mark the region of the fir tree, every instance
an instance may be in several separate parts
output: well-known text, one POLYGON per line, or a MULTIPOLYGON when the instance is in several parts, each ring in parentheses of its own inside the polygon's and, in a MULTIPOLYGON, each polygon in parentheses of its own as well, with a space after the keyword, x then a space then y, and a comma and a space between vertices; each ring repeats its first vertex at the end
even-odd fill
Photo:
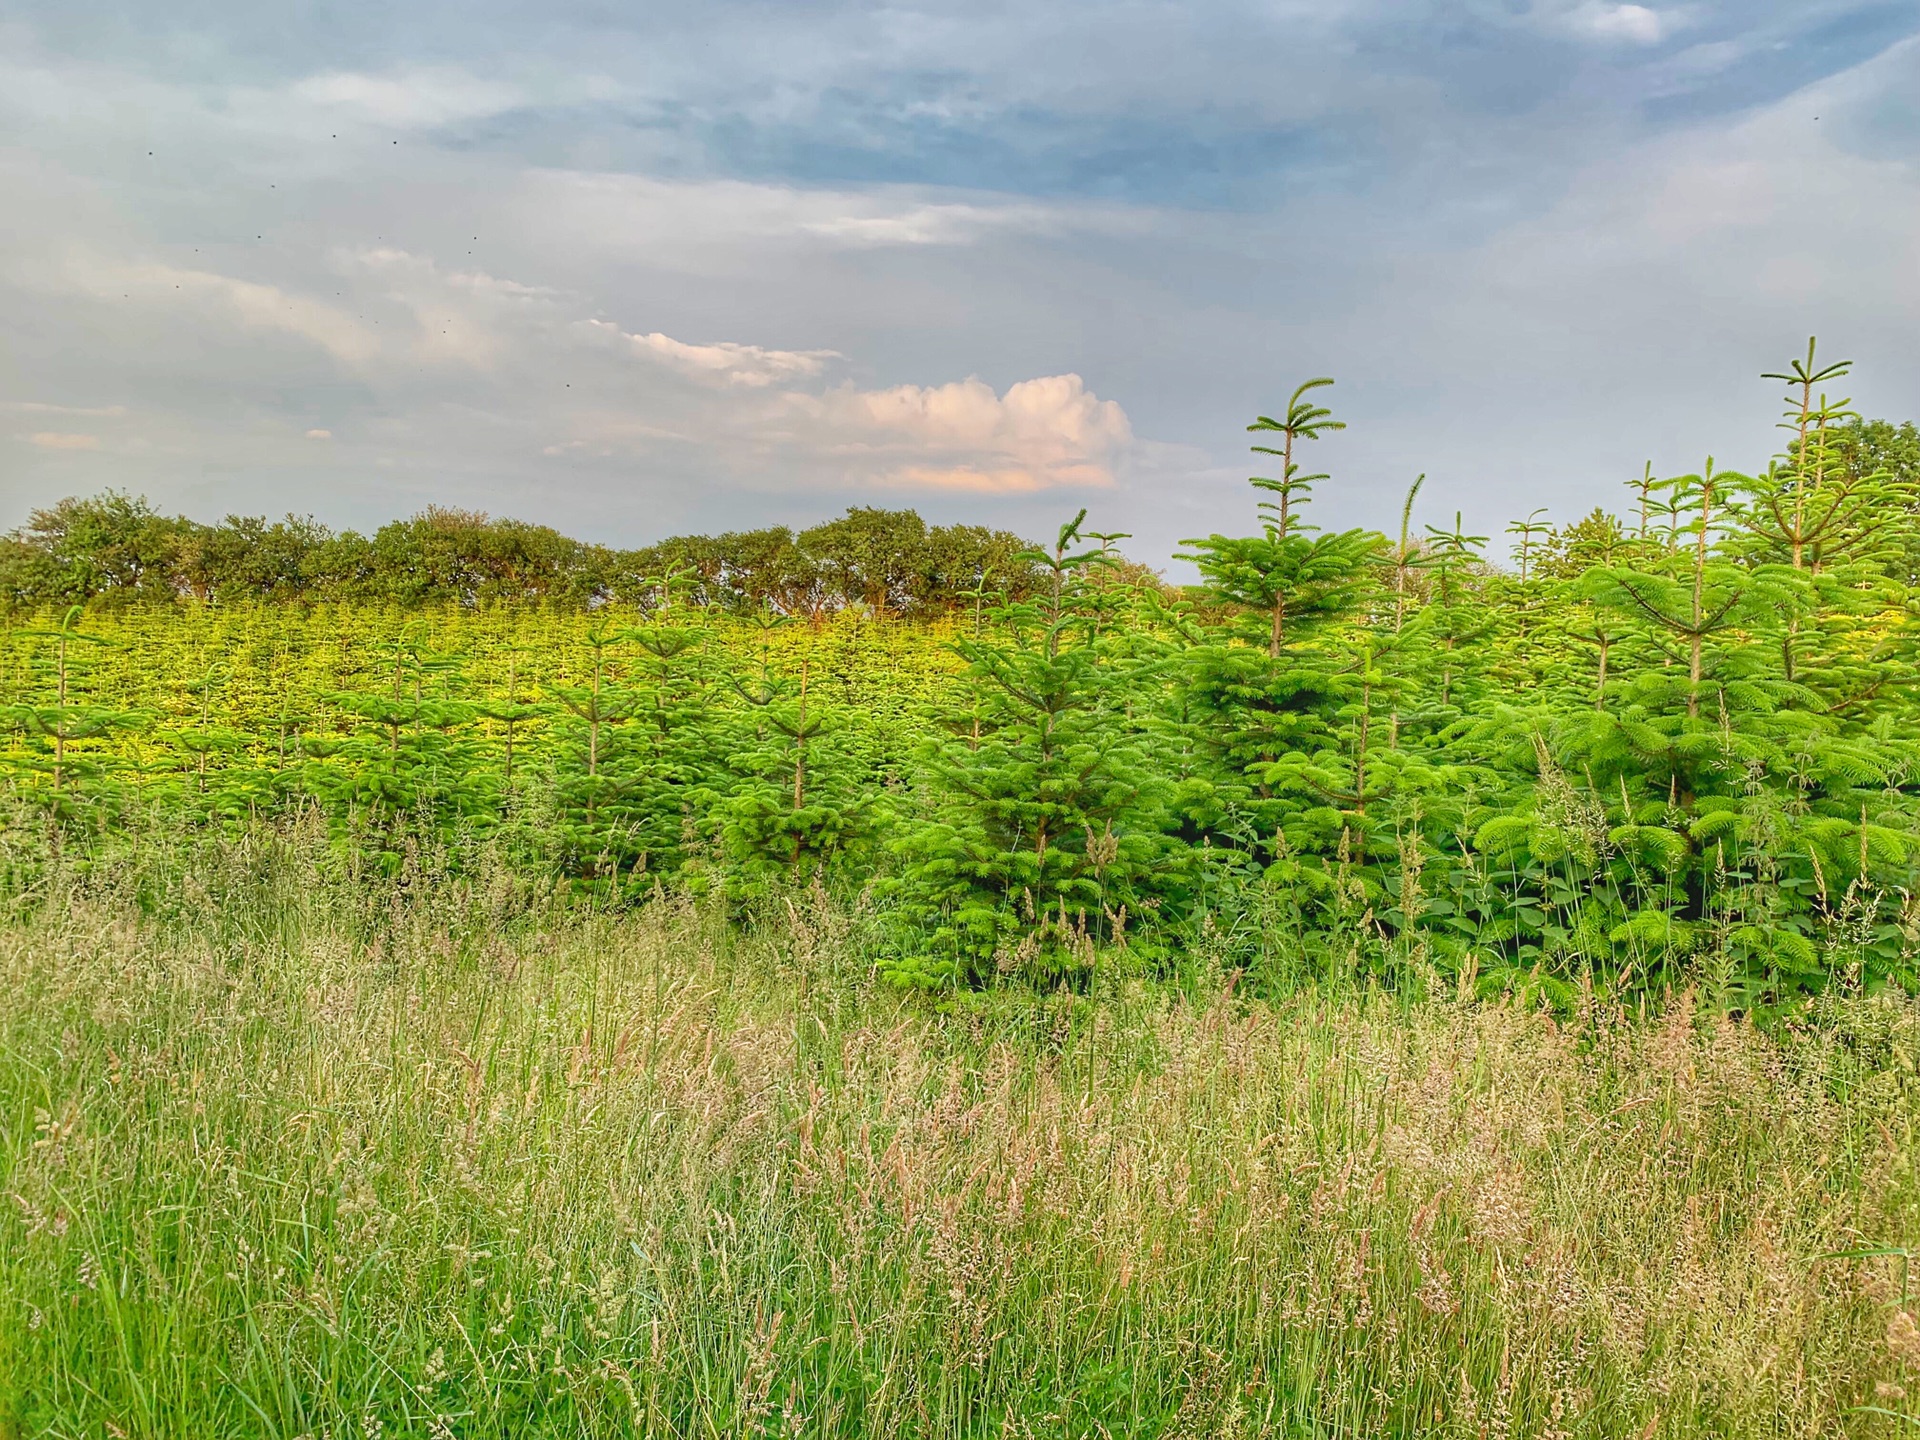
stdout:
POLYGON ((907 871, 898 889, 918 925, 916 945, 891 963, 890 974, 908 984, 978 983, 1004 968, 1037 978, 1084 975, 1097 942, 1123 942, 1128 921, 1171 878, 1162 815, 1166 788, 1149 763, 1147 729, 1126 719, 1152 668, 1122 656, 1096 636, 1107 613, 1095 577, 1111 560, 1104 546, 1085 547, 1084 511, 1060 528, 1052 549, 1028 557, 1046 578, 1038 596, 995 606, 989 631, 952 642, 966 666, 944 739, 928 746, 922 762, 939 795, 926 818, 909 827, 899 846, 907 871))

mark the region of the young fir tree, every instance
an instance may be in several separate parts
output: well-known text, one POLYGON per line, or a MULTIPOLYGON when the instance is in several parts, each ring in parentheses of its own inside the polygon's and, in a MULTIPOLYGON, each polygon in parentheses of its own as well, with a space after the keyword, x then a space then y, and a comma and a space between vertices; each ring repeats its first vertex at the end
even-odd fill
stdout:
POLYGON ((625 629, 600 621, 583 636, 587 651, 583 673, 571 684, 549 684, 549 691, 558 703, 548 782, 550 844, 556 861, 582 891, 606 898, 634 886, 654 861, 642 830, 660 818, 656 807, 647 806, 640 791, 646 773, 633 765, 630 750, 620 742, 646 700, 630 683, 620 652, 631 638, 625 629))
POLYGON ((500 693, 476 705, 476 714, 499 727, 496 733, 500 768, 500 789, 505 806, 511 808, 515 785, 516 761, 520 763, 523 779, 525 768, 526 726, 550 715, 554 707, 533 698, 533 677, 529 672, 533 651, 526 645, 510 644, 505 647, 506 671, 500 693))
POLYGON ((304 785, 324 803, 341 839, 364 850, 380 867, 394 873, 404 866, 409 847, 428 837, 449 842, 462 828, 487 828, 496 814, 496 791, 481 760, 482 744, 474 730, 477 708, 459 695, 463 672, 458 658, 435 652, 411 632, 375 645, 372 680, 381 687, 330 692, 324 699, 341 720, 340 734, 306 737, 304 785))
POLYGON ((1320 535, 1298 515, 1325 474, 1305 474, 1294 453, 1302 443, 1344 426, 1306 396, 1332 381, 1320 378, 1301 385, 1290 398, 1283 420, 1261 416, 1249 430, 1280 434, 1282 445, 1253 448, 1281 460, 1279 477, 1251 477, 1250 485, 1279 499, 1260 502, 1261 533, 1251 536, 1214 535, 1184 542, 1185 554, 1203 576, 1202 600, 1226 617, 1190 650, 1182 679, 1181 707, 1221 767, 1219 793, 1235 818, 1205 838, 1230 850, 1250 840, 1254 854, 1268 861, 1284 861, 1303 850, 1329 854, 1342 831, 1338 810, 1300 781, 1320 757, 1352 749, 1354 732, 1348 705, 1357 699, 1371 711, 1371 658, 1359 660, 1342 645, 1342 634, 1376 582, 1375 569, 1386 542, 1375 532, 1356 530, 1320 535))
POLYGON ((1178 880, 1177 856, 1162 834, 1167 787, 1151 762, 1148 727, 1128 714, 1154 679, 1151 665, 1134 660, 1112 637, 1111 613, 1095 577, 1112 559, 1103 545, 1085 546, 1084 511, 1060 528, 1053 548, 1025 556, 1045 577, 1037 595, 994 606, 987 630, 952 642, 965 664, 943 738, 929 743, 922 758, 932 803, 898 843, 906 874, 895 886, 908 927, 888 973, 907 985, 979 984, 1004 971, 1043 981, 1082 978, 1091 970, 1098 945, 1127 942, 1128 925, 1178 880))
POLYGON ((1843 716, 1867 698, 1912 682, 1910 632, 1888 621, 1903 610, 1901 523, 1916 503, 1912 483, 1887 470, 1848 463, 1835 437, 1840 428, 1860 417, 1816 388, 1849 373, 1850 361, 1817 366, 1812 339, 1805 359, 1765 378, 1787 381, 1793 386, 1783 427, 1793 436, 1787 452, 1746 485, 1747 526, 1737 549, 1750 564, 1788 563, 1810 591, 1805 615, 1795 615, 1780 632, 1782 676, 1811 689, 1829 712, 1843 716))
POLYGON ((1388 751, 1400 749, 1403 738, 1416 745, 1431 747, 1454 716, 1441 702, 1450 689, 1449 661, 1460 636, 1455 631, 1457 593, 1456 556, 1451 546, 1437 542, 1431 526, 1423 539, 1413 534, 1413 509, 1426 477, 1418 477, 1403 500, 1397 541, 1379 559, 1380 592, 1370 601, 1369 644, 1381 667, 1391 705, 1385 736, 1388 751))
POLYGON ((656 600, 639 624, 625 628, 621 637, 634 648, 625 682, 635 702, 629 725, 620 732, 611 764, 629 782, 625 802, 631 810, 630 835, 640 850, 630 873, 649 887, 666 879, 693 883, 720 823, 715 816, 729 785, 728 758, 735 747, 735 729, 725 712, 711 611, 688 602, 688 577, 669 575, 655 585, 656 600))
POLYGON ((1806 619, 1814 600, 1808 577, 1788 563, 1755 558, 1735 500, 1748 478, 1715 472, 1710 462, 1703 471, 1645 491, 1670 496, 1669 513, 1685 517, 1586 571, 1576 589, 1612 634, 1623 628, 1632 637, 1610 656, 1621 665, 1601 707, 1528 718, 1536 772, 1504 812, 1481 826, 1477 845, 1509 888, 1504 919, 1510 960, 1601 966, 1614 982, 1676 976, 1699 955, 1718 956, 1721 988, 1746 1000, 1814 982, 1822 966, 1815 942, 1820 907, 1799 898, 1870 869, 1874 853, 1905 854, 1862 791, 1888 773, 1870 749, 1841 736, 1806 688, 1783 674, 1783 636, 1806 619))
POLYGON ((51 822, 56 846, 63 831, 92 829, 107 824, 124 799, 123 788, 114 782, 123 762, 106 747, 111 738, 144 727, 150 718, 142 711, 97 703, 84 694, 91 659, 114 642, 81 629, 85 607, 72 604, 53 628, 30 627, 14 632, 23 638, 52 642, 36 650, 30 667, 38 690, 4 708, 6 728, 22 737, 20 746, 6 754, 6 766, 16 794, 43 812, 51 822))
POLYGON ((1538 572, 1550 592, 1544 607, 1549 617, 1551 640, 1544 647, 1552 684, 1563 692, 1576 691, 1587 693, 1595 710, 1604 708, 1609 683, 1617 677, 1631 629, 1616 611, 1598 602, 1582 583, 1588 571, 1624 563, 1636 543, 1617 518, 1599 507, 1576 523, 1554 530, 1538 560, 1538 572))
POLYGON ((762 638, 757 678, 750 684, 734 678, 733 690, 748 707, 742 736, 729 760, 737 779, 723 810, 722 836, 730 864, 729 890, 737 899, 757 898, 776 888, 824 879, 838 863, 864 854, 887 813, 881 792, 859 783, 864 778, 835 743, 847 730, 846 715, 813 681, 811 645, 803 649, 795 674, 782 674, 772 660, 768 642, 774 633, 793 625, 793 617, 766 613, 759 619, 762 638))
POLYGON ((1649 662, 1622 677, 1618 707, 1591 711, 1561 727, 1558 760, 1572 764, 1607 801, 1614 825, 1609 843, 1639 868, 1630 890, 1638 938, 1665 941, 1698 905, 1700 873, 1687 831, 1702 796, 1725 796, 1787 739, 1794 726, 1784 707, 1791 697, 1762 635, 1799 607, 1800 592, 1778 567, 1746 567, 1728 557, 1718 542, 1738 523, 1732 501, 1745 477, 1716 472, 1710 460, 1701 473, 1681 477, 1664 487, 1680 514, 1691 510, 1690 521, 1666 527, 1665 545, 1650 547, 1630 563, 1591 567, 1580 593, 1633 630, 1649 662))
POLYGON ((1487 592, 1487 569, 1482 553, 1490 537, 1465 533, 1461 512, 1457 512, 1452 530, 1426 526, 1430 593, 1426 617, 1435 652, 1430 674, 1438 692, 1430 694, 1442 720, 1450 720, 1482 700, 1486 689, 1484 646, 1498 624, 1497 606, 1487 592))
POLYGON ((222 723, 215 704, 232 681, 227 666, 206 663, 197 679, 184 683, 172 723, 157 731, 158 752, 149 768, 148 795, 201 820, 212 816, 235 821, 249 819, 259 812, 260 802, 275 795, 273 768, 253 762, 254 737, 246 728, 222 723))
POLYGON ((1888 544, 1891 554, 1886 565, 1891 576, 1910 588, 1920 583, 1920 518, 1920 428, 1911 420, 1898 424, 1852 416, 1825 434, 1829 474, 1856 476, 1884 475, 1891 479, 1901 500, 1898 512, 1891 517, 1888 544))

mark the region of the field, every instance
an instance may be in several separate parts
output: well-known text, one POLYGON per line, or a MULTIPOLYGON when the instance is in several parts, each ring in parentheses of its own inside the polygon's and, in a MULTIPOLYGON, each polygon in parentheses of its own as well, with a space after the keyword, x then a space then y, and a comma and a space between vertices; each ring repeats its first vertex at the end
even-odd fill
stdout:
POLYGON ((1914 1152, 1920 1009, 1904 998, 1830 998, 1771 1034, 1703 1010, 1686 994, 1643 1016, 1587 1000, 1571 1011, 1325 984, 1276 1003, 1242 997, 1218 972, 1178 989, 1119 978, 1079 994, 1006 989, 968 1007, 935 1012, 875 979, 873 916, 820 895, 793 895, 780 923, 741 929, 712 901, 663 900, 615 913, 563 902, 506 868, 352 881, 316 830, 188 846, 154 837, 113 873, 48 871, 34 912, 0 935, 0 1157, 0 1433, 67 1436, 1106 1435, 1903 1435, 1920 1365, 1902 1248, 1920 1239, 1914 1152))
POLYGON ((1048 544, 866 508, 796 535, 778 527, 617 553, 526 524, 435 510, 364 537, 298 522, 171 520, 122 495, 61 503, 0 543, 0 1290, 0 1437, 631 1435, 1899 1436, 1920 1429, 1920 1303, 1907 1266, 1920 1240, 1920 436, 1830 405, 1811 349, 1789 371, 1788 449, 1762 469, 1636 479, 1629 515, 1515 522, 1510 566, 1460 526, 1415 528, 1416 482, 1392 527, 1314 530, 1299 450, 1337 426, 1312 380, 1261 431, 1253 533, 1186 541, 1195 585, 1174 586, 1074 516, 1048 544))
POLYGON ((1173 587, 1075 515, 1047 546, 868 508, 796 535, 781 527, 614 553, 520 523, 436 510, 365 537, 240 518, 210 528, 116 496, 61 502, 0 542, 1 806, 56 853, 110 862, 119 838, 144 826, 230 832, 322 814, 333 847, 390 876, 424 852, 456 858, 485 844, 602 902, 720 891, 741 915, 815 884, 879 901, 889 935, 878 968, 899 988, 970 994, 1002 980, 1083 989, 1109 965, 1168 979, 1224 934, 1234 968, 1267 995, 1339 970, 1405 986, 1541 994, 1564 1013, 1582 989, 1635 1005, 1696 983, 1725 1011, 1782 1017, 1826 990, 1920 990, 1920 434, 1859 418, 1824 393, 1849 367, 1816 362, 1812 344, 1785 372, 1789 449, 1752 475, 1717 467, 1630 483, 1637 514, 1514 522, 1516 571, 1488 559, 1488 537, 1412 522, 1423 481, 1409 487, 1396 529, 1320 531, 1305 518, 1317 483, 1295 453, 1340 427, 1310 380, 1259 431, 1256 532, 1184 541, 1198 585, 1173 587))

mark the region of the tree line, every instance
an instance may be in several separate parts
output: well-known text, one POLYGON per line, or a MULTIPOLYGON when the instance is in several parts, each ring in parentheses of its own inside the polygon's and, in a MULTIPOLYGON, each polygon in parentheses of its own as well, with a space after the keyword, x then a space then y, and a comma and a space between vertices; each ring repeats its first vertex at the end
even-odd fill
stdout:
POLYGON ((763 608, 814 620, 851 606, 900 617, 921 618, 976 604, 982 595, 1027 594, 1037 577, 1029 543, 1011 532, 974 525, 929 526, 916 511, 855 506, 836 519, 795 532, 784 525, 711 536, 679 536, 633 550, 574 540, 547 526, 439 506, 380 527, 370 535, 332 530, 309 517, 230 516, 215 525, 157 512, 144 498, 111 491, 34 510, 25 524, 0 538, 0 605, 17 612, 79 603, 373 603, 482 605, 534 601, 580 610, 643 601, 666 576, 678 576, 692 601, 731 610, 763 608))

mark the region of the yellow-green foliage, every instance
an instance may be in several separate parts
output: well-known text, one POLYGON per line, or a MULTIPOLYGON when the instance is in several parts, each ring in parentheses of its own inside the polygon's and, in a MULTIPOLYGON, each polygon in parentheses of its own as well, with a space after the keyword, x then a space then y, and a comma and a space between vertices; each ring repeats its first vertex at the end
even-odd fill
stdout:
POLYGON ((152 1436, 1079 1435, 1822 1436, 1911 1434, 1920 1347, 1900 1249, 1920 1244, 1914 1153, 1920 1013, 1907 999, 1828 997, 1802 1028, 1771 1035, 1695 1012, 1684 995, 1644 1023, 1589 1005, 1567 1021, 1512 1003, 1403 1005, 1376 994, 1309 990, 1276 1008, 1212 987, 1186 998, 1124 982, 1082 997, 1018 993, 942 1018, 874 988, 862 917, 816 900, 772 934, 742 936, 705 911, 668 902, 621 914, 533 910, 510 872, 361 889, 328 879, 309 836, 78 882, 53 872, 36 915, 0 937, 0 1434, 152 1436))
MULTIPOLYGON (((552 686, 581 684, 591 665, 590 631, 639 622, 638 613, 583 612, 524 605, 485 608, 322 605, 306 608, 276 605, 131 607, 88 614, 78 628, 103 642, 75 659, 75 695, 92 702, 145 711, 160 726, 193 725, 204 710, 196 687, 210 681, 207 719, 249 733, 255 758, 277 754, 283 720, 290 712, 303 732, 328 733, 347 721, 324 697, 339 691, 388 688, 392 669, 380 656, 380 647, 403 641, 456 662, 456 693, 480 703, 506 703, 510 668, 517 701, 549 699, 552 686)), ((945 647, 954 622, 903 623, 844 610, 816 625, 797 625, 766 631, 718 611, 691 611, 723 668, 746 675, 765 658, 787 670, 808 658, 841 702, 884 711, 925 694, 936 677, 953 674, 959 663, 945 647)), ((59 623, 58 614, 24 617, 0 633, 0 701, 30 701, 46 693, 50 642, 35 632, 59 623)), ((91 748, 151 765, 169 758, 165 737, 151 730, 100 740, 91 748)), ((549 719, 524 721, 522 732, 536 747, 549 719)), ((482 717, 477 727, 497 741, 502 724, 482 717)), ((630 646, 620 653, 621 675, 639 662, 630 646)))

